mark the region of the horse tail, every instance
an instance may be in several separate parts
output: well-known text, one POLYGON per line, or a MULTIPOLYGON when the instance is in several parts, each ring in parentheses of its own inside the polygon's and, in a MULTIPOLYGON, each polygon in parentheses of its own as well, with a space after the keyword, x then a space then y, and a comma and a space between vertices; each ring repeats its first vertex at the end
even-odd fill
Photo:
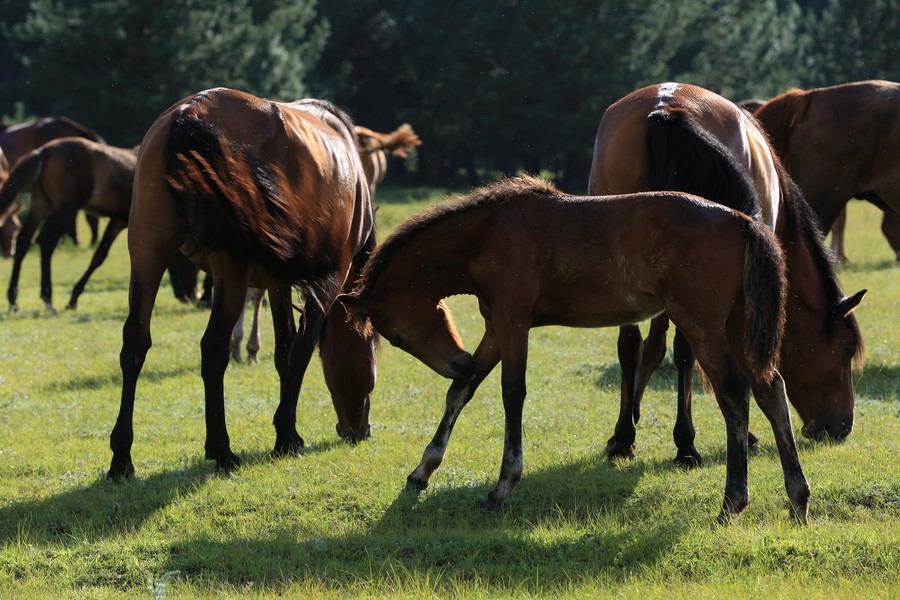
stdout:
POLYGON ((768 135, 775 152, 786 162, 791 138, 795 127, 805 115, 809 107, 809 94, 799 89, 791 89, 765 103, 754 112, 754 116, 761 124, 768 135))
POLYGON ((652 190, 667 190, 684 192, 696 195, 745 213, 757 219, 760 215, 760 202, 754 185, 747 172, 738 163, 730 151, 717 139, 693 120, 689 114, 684 111, 670 107, 653 111, 647 117, 648 179, 652 190))
POLYGON ((755 220, 742 220, 742 229, 745 245, 743 280, 744 306, 744 350, 754 371, 767 381, 771 380, 777 365, 786 317, 786 297, 787 291, 786 268, 782 249, 773 232, 767 225, 755 220))
POLYGON ((167 184, 189 226, 191 240, 196 246, 214 250, 222 250, 260 264, 273 276, 284 281, 295 281, 298 272, 291 264, 301 243, 299 228, 289 226, 298 219, 287 218, 291 207, 284 195, 288 188, 283 174, 276 166, 266 164, 242 148, 229 143, 214 125, 188 115, 179 115, 172 122, 167 141, 167 184))
POLYGON ((421 145, 422 141, 409 124, 405 123, 389 134, 380 133, 361 126, 354 126, 355 133, 360 142, 362 153, 382 151, 404 158, 408 157, 408 152, 412 147, 421 145))
POLYGON ((22 192, 37 181, 42 172, 44 160, 42 149, 38 148, 20 159, 12 169, 6 182, 0 191, 0 225, 6 222, 10 215, 15 212, 18 206, 16 202, 22 192))

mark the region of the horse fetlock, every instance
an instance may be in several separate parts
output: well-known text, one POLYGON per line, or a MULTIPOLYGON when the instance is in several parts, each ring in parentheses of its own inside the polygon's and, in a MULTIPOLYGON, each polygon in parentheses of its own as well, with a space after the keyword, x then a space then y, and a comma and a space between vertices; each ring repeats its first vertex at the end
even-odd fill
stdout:
POLYGON ((305 446, 305 442, 301 436, 293 431, 291 434, 283 438, 278 435, 272 454, 273 457, 278 457, 291 456, 298 457, 302 456, 302 450, 305 446))

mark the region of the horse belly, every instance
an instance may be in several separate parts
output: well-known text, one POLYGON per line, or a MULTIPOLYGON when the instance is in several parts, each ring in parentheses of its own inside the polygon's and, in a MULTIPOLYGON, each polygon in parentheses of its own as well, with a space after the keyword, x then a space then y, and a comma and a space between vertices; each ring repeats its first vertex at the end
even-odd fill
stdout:
POLYGON ((663 302, 651 292, 635 289, 629 289, 612 281, 599 285, 579 285, 562 294, 562 288, 557 287, 554 294, 544 298, 539 304, 535 320, 535 325, 553 325, 590 328, 614 326, 640 322, 661 313, 665 308, 663 302))

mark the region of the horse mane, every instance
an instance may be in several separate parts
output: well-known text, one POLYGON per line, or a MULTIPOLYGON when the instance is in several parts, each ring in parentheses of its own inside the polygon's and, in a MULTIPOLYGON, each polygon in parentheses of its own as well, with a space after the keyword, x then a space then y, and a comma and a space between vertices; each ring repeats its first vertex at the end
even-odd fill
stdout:
POLYGON ((684 192, 703 197, 756 218, 761 216, 760 201, 755 187, 749 175, 733 155, 718 139, 696 122, 686 110, 670 107, 665 110, 656 110, 649 114, 647 120, 647 130, 648 182, 651 190, 667 190, 684 192))
POLYGON ((795 127, 807 111, 809 104, 809 97, 807 92, 801 89, 794 88, 787 91, 766 102, 753 113, 768 135, 774 150, 782 159, 786 160, 791 137, 795 127))
MULTIPOLYGON (((778 156, 772 156, 775 165, 783 198, 785 230, 795 232, 807 245, 816 269, 823 280, 823 285, 829 306, 836 306, 844 297, 835 273, 835 258, 831 250, 827 247, 820 223, 814 211, 805 199, 803 192, 790 176, 778 156)), ((865 348, 862 334, 854 315, 850 314, 846 317, 848 326, 854 338, 852 358, 858 369, 865 358, 865 348)), ((826 333, 830 338, 833 334, 838 320, 845 317, 831 310, 826 321, 826 333)))
POLYGON ((398 251, 424 230, 441 221, 466 212, 498 205, 515 197, 526 195, 563 195, 560 191, 549 182, 541 178, 527 175, 516 177, 502 178, 478 188, 466 195, 451 196, 446 202, 436 204, 403 222, 374 252, 363 269, 352 294, 360 298, 366 298, 374 287, 385 266, 398 251))

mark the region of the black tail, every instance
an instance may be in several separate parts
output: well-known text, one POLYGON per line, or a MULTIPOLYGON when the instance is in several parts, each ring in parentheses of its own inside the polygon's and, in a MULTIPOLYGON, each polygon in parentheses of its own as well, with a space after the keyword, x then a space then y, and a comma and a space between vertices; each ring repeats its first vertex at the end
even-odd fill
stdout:
POLYGON ((748 174, 736 162, 730 151, 712 135, 693 121, 690 116, 682 111, 671 109, 657 110, 648 115, 647 150, 651 190, 667 190, 684 192, 700 196, 742 212, 756 219, 760 216, 760 202, 754 186, 748 174))
POLYGON ((20 194, 40 177, 43 165, 43 153, 38 149, 21 158, 11 172, 8 179, 0 191, 0 223, 5 222, 15 209, 14 205, 20 194))
POLYGON ((785 262, 781 246, 771 229, 760 221, 748 220, 743 225, 745 252, 743 281, 744 303, 744 351, 755 371, 766 381, 771 380, 777 365, 786 316, 786 302, 787 286, 785 262))

